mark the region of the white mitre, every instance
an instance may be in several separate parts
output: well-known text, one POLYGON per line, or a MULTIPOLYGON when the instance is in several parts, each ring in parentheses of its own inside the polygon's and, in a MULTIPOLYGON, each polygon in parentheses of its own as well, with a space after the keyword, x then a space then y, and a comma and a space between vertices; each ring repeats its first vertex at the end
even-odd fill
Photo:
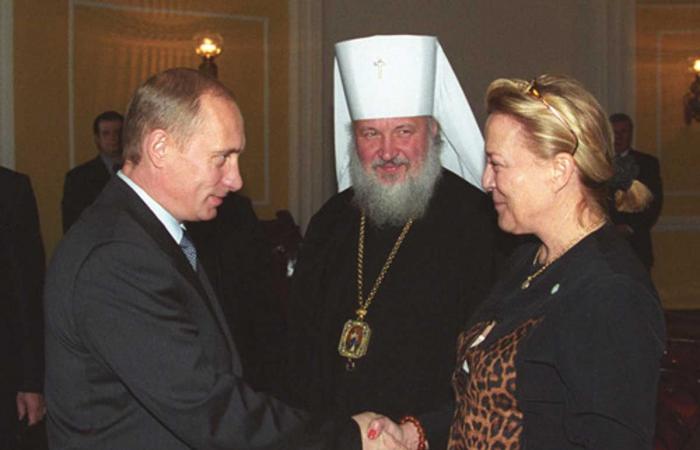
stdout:
POLYGON ((334 84, 336 172, 339 192, 351 186, 349 170, 349 152, 352 139, 350 124, 354 120, 400 117, 432 116, 439 122, 443 141, 441 157, 442 165, 481 190, 481 178, 485 165, 484 142, 472 111, 458 80, 437 39, 430 36, 396 35, 381 35, 344 41, 335 44, 334 84))

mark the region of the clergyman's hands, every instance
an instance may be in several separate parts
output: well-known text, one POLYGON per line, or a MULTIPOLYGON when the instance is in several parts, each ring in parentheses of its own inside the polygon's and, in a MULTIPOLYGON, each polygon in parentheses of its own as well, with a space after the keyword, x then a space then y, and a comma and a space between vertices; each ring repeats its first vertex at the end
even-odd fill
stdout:
POLYGON ((18 414, 18 420, 22 420, 26 415, 28 426, 32 426, 41 421, 46 412, 46 408, 43 395, 39 393, 27 392, 18 392, 16 398, 16 402, 18 414))

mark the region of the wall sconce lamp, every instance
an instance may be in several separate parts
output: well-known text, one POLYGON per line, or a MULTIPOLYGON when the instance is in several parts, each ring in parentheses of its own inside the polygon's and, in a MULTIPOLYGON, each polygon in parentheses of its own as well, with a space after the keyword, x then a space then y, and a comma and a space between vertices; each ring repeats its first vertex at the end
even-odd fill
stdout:
POLYGON ((193 39, 195 44, 195 52, 202 57, 202 62, 198 68, 200 72, 217 79, 218 73, 218 69, 214 61, 217 56, 220 55, 223 49, 223 38, 220 34, 206 31, 196 34, 193 39))
POLYGON ((690 84, 688 92, 684 96, 684 115, 686 124, 690 125, 693 119, 700 122, 700 58, 691 58, 691 69, 695 74, 695 80, 690 84))

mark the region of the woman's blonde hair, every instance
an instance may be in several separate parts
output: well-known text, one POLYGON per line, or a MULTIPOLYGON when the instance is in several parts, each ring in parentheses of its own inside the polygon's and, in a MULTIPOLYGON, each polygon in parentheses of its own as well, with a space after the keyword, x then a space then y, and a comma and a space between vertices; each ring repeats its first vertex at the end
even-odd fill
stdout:
POLYGON ((550 159, 562 152, 571 154, 575 161, 579 178, 585 188, 584 201, 580 206, 583 211, 586 206, 603 214, 607 212, 608 192, 607 182, 614 174, 613 158, 614 154, 612 131, 607 116, 598 102, 579 82, 569 77, 548 75, 544 74, 531 81, 516 79, 497 79, 490 84, 486 96, 486 107, 489 114, 500 113, 508 115, 522 124, 532 145, 533 152, 542 159, 550 159))

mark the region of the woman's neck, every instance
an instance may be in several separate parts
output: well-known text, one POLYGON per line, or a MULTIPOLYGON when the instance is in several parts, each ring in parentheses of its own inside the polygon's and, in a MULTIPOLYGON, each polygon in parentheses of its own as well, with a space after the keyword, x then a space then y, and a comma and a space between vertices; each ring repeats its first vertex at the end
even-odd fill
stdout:
POLYGON ((588 235, 602 226, 605 221, 605 217, 603 213, 592 211, 587 208, 583 212, 574 210, 560 216, 553 221, 546 222, 546 229, 536 233, 542 242, 542 244, 538 252, 538 262, 541 264, 550 264, 565 253, 588 235))

